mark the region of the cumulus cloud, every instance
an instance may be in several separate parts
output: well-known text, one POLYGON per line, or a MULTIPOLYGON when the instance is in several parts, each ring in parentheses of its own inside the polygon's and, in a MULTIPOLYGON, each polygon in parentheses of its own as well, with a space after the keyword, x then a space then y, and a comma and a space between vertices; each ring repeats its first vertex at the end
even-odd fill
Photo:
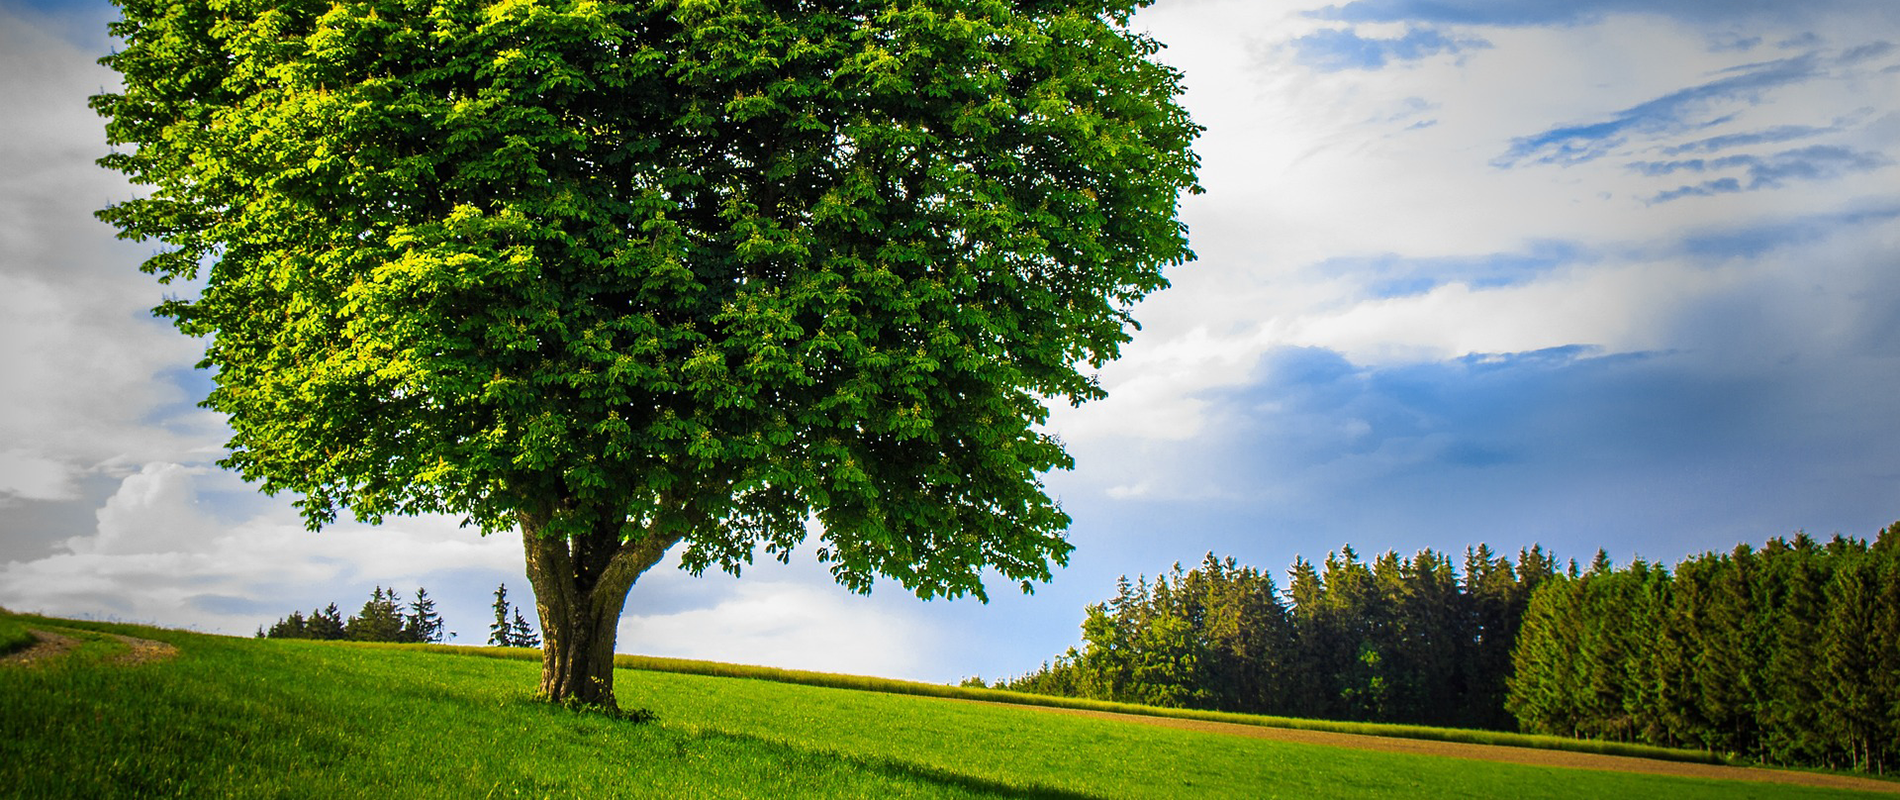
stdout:
POLYGON ((232 519, 204 498, 230 490, 231 477, 199 466, 155 461, 124 477, 116 491, 97 512, 94 531, 68 539, 61 551, 42 558, 0 564, 0 606, 65 615, 100 615, 239 634, 290 611, 333 600, 347 606, 372 585, 413 587, 433 576, 472 572, 500 576, 520 573, 520 543, 507 536, 483 538, 445 518, 404 519, 376 527, 342 523, 315 534, 305 530, 285 503, 267 504, 253 516, 232 519))

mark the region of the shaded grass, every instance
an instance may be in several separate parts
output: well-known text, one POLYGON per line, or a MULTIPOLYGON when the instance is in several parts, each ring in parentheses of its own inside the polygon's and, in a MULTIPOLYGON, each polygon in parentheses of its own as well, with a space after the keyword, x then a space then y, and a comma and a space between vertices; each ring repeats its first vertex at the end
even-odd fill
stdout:
POLYGON ((0 657, 31 646, 38 640, 18 618, 0 608, 0 657))
POLYGON ((472 649, 239 639, 110 624, 44 621, 85 639, 71 655, 42 665, 0 669, 0 791, 18 796, 441 797, 1166 797, 1474 797, 1666 796, 1688 798, 1852 796, 1848 793, 1800 787, 1573 770, 1341 749, 1044 713, 1035 709, 943 703, 928 697, 650 670, 623 672, 616 686, 625 706, 653 709, 659 721, 641 725, 531 700, 538 673, 534 651, 471 651, 500 658, 446 657, 439 649, 467 655, 472 649), (115 663, 116 642, 96 631, 170 641, 182 651, 175 659, 141 664, 115 663))

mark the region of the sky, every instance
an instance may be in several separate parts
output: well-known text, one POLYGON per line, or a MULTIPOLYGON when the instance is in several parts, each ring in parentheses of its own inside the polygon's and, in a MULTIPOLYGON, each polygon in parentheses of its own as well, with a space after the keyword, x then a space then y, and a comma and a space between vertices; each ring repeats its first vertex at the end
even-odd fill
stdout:
MULTIPOLYGON (((1023 673, 1078 642, 1083 606, 1112 596, 1117 576, 1153 575, 1213 552, 1281 575, 1297 555, 1316 560, 1348 543, 1362 554, 1542 546, 1564 558, 1665 562, 1798 531, 1868 537, 1900 517, 1900 2, 1881 0, 1357 0, 1346 3, 1160 0, 1135 19, 1186 77, 1184 103, 1201 125, 1202 193, 1181 207, 1198 258, 1135 310, 1143 330, 1099 376, 1110 397, 1076 409, 1059 406, 1049 424, 1078 462, 1046 483, 1072 517, 1073 560, 1029 597, 996 580, 990 601, 920 601, 888 581, 864 597, 836 587, 808 548, 735 577, 656 567, 631 592, 619 632, 620 651, 950 682, 1023 673)), ((197 405, 211 383, 193 367, 203 347, 149 314, 166 290, 136 269, 150 246, 119 241, 91 212, 139 191, 91 162, 108 149, 86 97, 117 84, 97 65, 115 9, 100 0, 0 0, 0 377, 0 607, 246 635, 288 613, 334 602, 350 613, 378 586, 427 587, 460 643, 482 643, 496 584, 528 601, 519 538, 478 535, 449 518, 405 518, 305 532, 285 496, 265 497, 216 465, 229 428, 197 405)))

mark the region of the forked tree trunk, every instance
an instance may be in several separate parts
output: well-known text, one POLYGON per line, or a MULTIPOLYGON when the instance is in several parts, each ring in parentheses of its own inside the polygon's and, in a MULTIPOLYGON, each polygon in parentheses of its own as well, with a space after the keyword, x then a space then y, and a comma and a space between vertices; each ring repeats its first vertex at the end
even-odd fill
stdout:
POLYGON ((545 520, 523 515, 521 519, 528 577, 533 588, 542 634, 544 658, 540 695, 553 702, 571 701, 617 709, 613 686, 613 660, 617 625, 627 594, 640 575, 657 563, 680 536, 651 533, 637 541, 622 542, 618 531, 597 530, 585 536, 570 539, 542 537, 545 520))

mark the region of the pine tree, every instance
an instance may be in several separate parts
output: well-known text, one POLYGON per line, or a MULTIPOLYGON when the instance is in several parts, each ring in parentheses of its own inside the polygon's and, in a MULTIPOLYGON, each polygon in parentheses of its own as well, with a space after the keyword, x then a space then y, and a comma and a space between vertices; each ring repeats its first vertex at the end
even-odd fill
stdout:
POLYGON ((443 638, 443 623, 439 615, 435 610, 433 599, 428 596, 425 588, 419 587, 414 598, 410 604, 410 611, 404 621, 404 640, 414 642, 440 642, 443 638))
POLYGON ((308 631, 310 638, 322 640, 340 640, 346 637, 345 623, 340 611, 335 603, 330 603, 322 611, 313 611, 309 619, 308 631))
POLYGON ((514 629, 509 618, 510 606, 508 602, 505 582, 497 587, 494 603, 492 607, 495 613, 495 621, 491 624, 488 645, 500 647, 515 647, 514 629))
POLYGON ((304 616, 301 612, 294 611, 289 615, 274 623, 265 635, 268 638, 310 638, 309 634, 308 625, 304 616))
POLYGON ((392 589, 386 590, 379 585, 357 615, 350 618, 344 625, 348 639, 359 641, 386 642, 397 642, 403 640, 404 619, 398 594, 392 589))
POLYGON ((523 617, 517 608, 513 613, 510 635, 513 647, 532 648, 540 647, 542 642, 531 626, 523 617))

